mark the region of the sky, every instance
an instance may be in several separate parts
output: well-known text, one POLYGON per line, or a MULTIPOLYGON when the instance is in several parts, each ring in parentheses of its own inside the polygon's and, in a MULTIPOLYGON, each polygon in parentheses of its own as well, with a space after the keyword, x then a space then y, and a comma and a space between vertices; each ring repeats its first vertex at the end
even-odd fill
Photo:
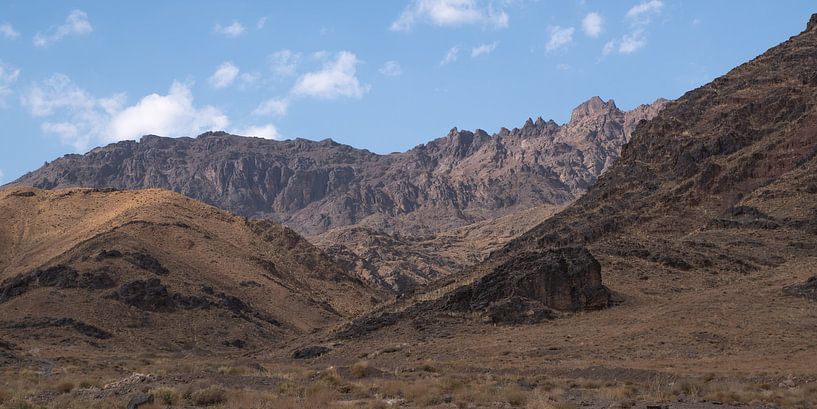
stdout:
POLYGON ((450 128, 496 130, 521 126, 529 116, 566 122, 573 107, 595 95, 614 100, 620 108, 629 109, 660 97, 675 99, 803 30, 810 15, 817 11, 813 0, 762 1, 756 0, 494 0, 202 1, 188 0, 140 2, 1 0, 0 17, 0 183, 7 183, 57 157, 148 134, 176 137, 197 135, 211 129, 275 139, 329 139, 379 153, 402 151, 446 134, 450 128))

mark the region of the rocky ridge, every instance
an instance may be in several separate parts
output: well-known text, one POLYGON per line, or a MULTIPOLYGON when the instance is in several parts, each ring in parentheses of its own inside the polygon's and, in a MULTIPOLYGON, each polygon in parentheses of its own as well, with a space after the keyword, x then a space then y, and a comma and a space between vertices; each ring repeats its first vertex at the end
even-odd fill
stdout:
MULTIPOLYGON (((165 188, 248 217, 272 218, 322 244, 334 254, 344 263, 359 265, 358 273, 393 290, 403 291, 462 268, 485 257, 486 248, 475 248, 460 258, 438 253, 414 259, 411 268, 395 266, 389 261, 421 252, 413 243, 429 242, 445 232, 538 207, 558 208, 578 198, 615 161, 637 123, 656 114, 668 101, 661 99, 628 112, 621 111, 614 102, 595 97, 575 108, 567 125, 531 118, 521 128, 503 129, 493 136, 479 129, 473 132, 453 128, 448 135, 402 153, 379 155, 326 140, 318 142, 303 140, 275 141, 211 132, 192 138, 143 137, 140 142, 125 141, 92 150, 84 155, 68 155, 20 178, 14 183, 48 189, 71 186, 126 189, 165 188), (384 256, 371 258, 356 248, 362 235, 384 256), (361 259, 368 260, 369 266, 361 266, 361 259)), ((521 223, 516 229, 533 227, 538 220, 521 223)))

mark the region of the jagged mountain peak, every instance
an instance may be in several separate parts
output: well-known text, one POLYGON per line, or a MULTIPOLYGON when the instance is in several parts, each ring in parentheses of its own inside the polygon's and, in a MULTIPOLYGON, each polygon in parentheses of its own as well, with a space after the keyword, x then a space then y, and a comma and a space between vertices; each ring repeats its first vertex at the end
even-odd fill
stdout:
POLYGON ((619 113, 621 112, 616 105, 614 100, 610 99, 606 102, 598 96, 594 96, 576 107, 571 114, 571 122, 575 122, 587 117, 593 117, 599 115, 603 115, 611 113, 619 113))

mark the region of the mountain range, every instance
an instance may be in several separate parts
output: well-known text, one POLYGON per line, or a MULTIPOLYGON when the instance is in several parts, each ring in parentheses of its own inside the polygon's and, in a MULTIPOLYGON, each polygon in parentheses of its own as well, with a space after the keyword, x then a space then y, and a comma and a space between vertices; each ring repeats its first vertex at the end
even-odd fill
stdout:
MULTIPOLYGON (((21 177, 15 183, 45 189, 76 187, 131 189, 164 188, 248 217, 267 218, 285 224, 323 246, 347 265, 355 265, 361 278, 400 293, 470 265, 501 244, 474 246, 475 238, 455 235, 465 226, 538 208, 538 215, 548 214, 580 196, 619 156, 619 152, 638 123, 654 116, 667 102, 664 98, 624 113, 613 102, 594 97, 575 108, 568 123, 560 126, 553 121, 529 120, 520 128, 501 129, 496 135, 452 129, 448 135, 402 153, 380 155, 327 140, 316 142, 302 139, 279 141, 240 137, 218 132, 205 133, 194 139, 145 136, 140 142, 126 141, 95 149, 84 155, 67 155, 21 177), (441 248, 455 246, 453 252, 441 248)), ((501 235, 507 238, 535 225, 522 219, 509 221, 513 233, 501 235)), ((478 237, 476 241, 497 240, 493 231, 478 237)))

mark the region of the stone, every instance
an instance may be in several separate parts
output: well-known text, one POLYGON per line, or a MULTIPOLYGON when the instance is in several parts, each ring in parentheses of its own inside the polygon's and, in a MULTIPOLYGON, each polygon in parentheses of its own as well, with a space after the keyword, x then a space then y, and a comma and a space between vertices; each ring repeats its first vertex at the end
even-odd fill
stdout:
POLYGON ((292 355, 294 359, 311 359, 316 358, 329 352, 330 348, 323 346, 307 346, 307 347, 297 350, 292 355))
POLYGON ((128 402, 126 409, 136 409, 145 405, 151 404, 155 401, 153 395, 140 393, 133 396, 128 402))

